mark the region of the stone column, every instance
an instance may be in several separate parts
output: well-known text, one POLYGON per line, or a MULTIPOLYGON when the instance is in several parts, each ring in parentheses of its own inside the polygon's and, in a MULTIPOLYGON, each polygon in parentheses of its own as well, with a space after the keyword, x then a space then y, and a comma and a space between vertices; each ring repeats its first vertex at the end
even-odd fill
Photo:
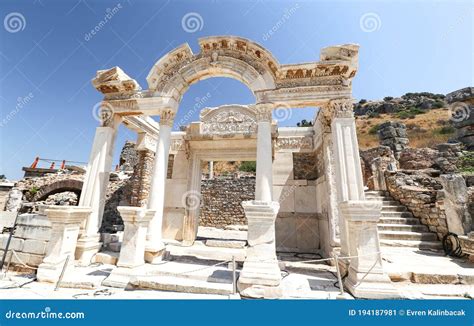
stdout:
MULTIPOLYGON (((337 202, 339 203, 350 200, 359 200, 364 199, 363 181, 355 125, 355 120, 352 113, 352 102, 342 100, 331 102, 329 109, 332 116, 331 126, 332 142, 335 166, 337 202)), ((349 252, 346 220, 339 213, 339 225, 341 249, 341 255, 347 256, 349 252)))
POLYGON ((69 275, 74 267, 74 253, 81 224, 89 217, 92 212, 91 208, 82 207, 50 206, 45 211, 52 226, 52 234, 46 251, 46 255, 43 261, 39 266, 37 272, 37 277, 38 281, 51 282, 57 282, 67 258, 69 257, 68 265, 65 270, 69 275))
POLYGON ((202 179, 201 161, 195 152, 190 152, 189 159, 187 189, 186 193, 183 196, 182 201, 185 207, 185 215, 183 225, 182 246, 189 246, 193 245, 197 235, 199 224, 199 220, 201 201, 201 177, 202 179))
POLYGON ((214 161, 209 161, 209 178, 211 181, 214 177, 214 161))
POLYGON ((353 116, 351 99, 331 101, 326 113, 330 115, 332 120, 331 127, 336 166, 337 194, 340 219, 341 247, 341 256, 350 256, 348 274, 346 281, 346 286, 353 295, 360 298, 396 298, 398 294, 387 275, 383 271, 381 260, 377 223, 381 214, 381 202, 365 200, 363 182, 356 131, 355 120, 353 116))
POLYGON ((155 215, 150 222, 148 228, 145 260, 150 263, 160 262, 165 247, 162 240, 162 222, 164 209, 165 189, 168 166, 168 160, 170 147, 171 131, 173 123, 174 115, 173 111, 165 111, 161 114, 159 124, 160 126, 159 137, 156 150, 153 174, 148 205, 148 209, 155 211, 155 215))
POLYGON ((243 201, 242 203, 248 223, 248 247, 243 267, 238 282, 238 287, 241 295, 249 297, 281 297, 281 291, 279 287, 281 280, 281 274, 276 256, 275 237, 275 222, 279 209, 279 202, 272 202, 272 142, 271 138, 272 104, 258 104, 256 108, 258 124, 257 139, 257 168, 255 201, 243 201))
POLYGON ((257 104, 256 108, 257 112, 257 145, 256 180, 255 201, 261 201, 268 202, 272 201, 272 189, 273 185, 272 178, 272 143, 271 134, 272 112, 272 103, 266 103, 264 104, 257 104))
POLYGON ((103 126, 97 128, 87 168, 79 203, 79 207, 90 207, 92 211, 82 228, 80 236, 78 240, 75 255, 81 265, 89 265, 93 256, 97 253, 101 245, 98 232, 101 225, 105 202, 107 187, 109 180, 109 174, 112 166, 114 147, 117 131, 121 118, 112 115, 107 121, 103 121, 103 126))
POLYGON ((117 208, 121 216, 124 223, 124 235, 117 266, 120 267, 134 268, 143 265, 145 262, 144 258, 147 228, 150 221, 156 213, 141 207, 130 207, 122 206, 117 208))

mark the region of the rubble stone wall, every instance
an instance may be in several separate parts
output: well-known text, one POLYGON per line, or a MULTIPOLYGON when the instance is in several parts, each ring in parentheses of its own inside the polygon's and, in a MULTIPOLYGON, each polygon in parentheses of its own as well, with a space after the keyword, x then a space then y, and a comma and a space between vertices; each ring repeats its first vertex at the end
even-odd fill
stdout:
POLYGON ((200 219, 199 226, 224 227, 228 225, 247 225, 244 211, 241 205, 242 201, 254 199, 255 189, 255 177, 244 176, 246 177, 220 177, 201 181, 201 198, 202 204, 200 212, 200 219))
POLYGON ((398 172, 394 173, 386 172, 386 180, 387 188, 391 196, 396 200, 400 201, 403 205, 407 206, 408 210, 416 217, 420 219, 420 222, 428 227, 430 231, 437 233, 439 240, 448 232, 444 202, 444 193, 442 189, 442 185, 434 178, 424 173, 419 172, 411 174, 407 172, 398 172))

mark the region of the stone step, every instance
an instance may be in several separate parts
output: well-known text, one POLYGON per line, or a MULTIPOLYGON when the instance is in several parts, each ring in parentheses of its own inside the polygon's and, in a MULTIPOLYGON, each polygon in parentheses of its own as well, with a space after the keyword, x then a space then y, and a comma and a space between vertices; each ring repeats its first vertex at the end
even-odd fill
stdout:
POLYGON ((380 191, 368 190, 370 191, 365 191, 365 194, 370 196, 373 195, 380 196, 384 196, 388 194, 388 192, 386 191, 380 191))
POLYGON ((410 212, 406 211, 402 212, 392 211, 382 211, 381 213, 381 217, 394 218, 414 218, 413 214, 410 212))
POLYGON ((402 205, 399 202, 392 199, 387 199, 382 200, 382 205, 385 206, 393 206, 402 205))
POLYGON ((407 210, 406 206, 400 205, 383 205, 382 208, 382 212, 403 212, 407 211, 407 210))
POLYGON ((407 240, 395 240, 381 239, 380 242, 381 246, 400 247, 412 247, 421 249, 442 250, 442 243, 439 241, 429 241, 407 240))
POLYGON ((182 246, 169 244, 167 247, 167 251, 170 256, 170 259, 174 261, 189 262, 201 262, 203 261, 208 262, 231 261, 233 256, 237 262, 242 262, 245 260, 246 252, 246 248, 235 248, 213 247, 206 246, 203 241, 196 240, 192 246, 182 246))
POLYGON ((205 281, 188 278, 169 276, 137 276, 131 278, 129 284, 135 289, 148 289, 166 291, 179 292, 186 293, 207 294, 229 295, 233 293, 233 287, 232 283, 216 283, 205 281))
POLYGON ((400 231, 379 231, 379 233, 380 239, 389 240, 417 240, 422 241, 420 240, 431 241, 436 241, 437 237, 435 233, 422 232, 400 231))
POLYGON ((243 248, 245 247, 247 242, 246 241, 232 240, 221 240, 209 239, 205 241, 206 246, 211 247, 230 248, 243 248))
POLYGON ((420 224, 420 222, 418 218, 414 218, 396 217, 386 217, 382 216, 379 221, 379 223, 386 224, 399 224, 416 225, 420 224))
MULTIPOLYGON (((172 277, 186 278, 214 283, 223 283, 232 284, 232 268, 231 263, 217 266, 211 265, 195 264, 183 263, 172 261, 166 261, 161 264, 155 265, 149 268, 146 275, 149 276, 172 277)), ((236 276, 238 276, 240 272, 237 265, 236 268, 236 276)))
POLYGON ((413 225, 407 224, 393 224, 379 223, 377 228, 381 231, 403 231, 424 232, 429 232, 429 228, 424 225, 418 224, 413 225))
POLYGON ((392 197, 388 196, 366 196, 366 199, 369 200, 386 201, 394 201, 394 199, 392 197))

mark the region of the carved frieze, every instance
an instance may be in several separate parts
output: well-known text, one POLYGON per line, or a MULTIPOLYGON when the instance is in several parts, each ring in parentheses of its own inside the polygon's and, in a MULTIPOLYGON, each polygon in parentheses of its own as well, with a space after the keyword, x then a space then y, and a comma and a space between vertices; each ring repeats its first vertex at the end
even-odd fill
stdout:
POLYGON ((256 114, 248 108, 235 106, 227 107, 222 107, 205 111, 201 118, 202 123, 201 126, 201 134, 207 134, 222 135, 242 133, 248 134, 251 133, 255 133, 257 124, 256 114))
POLYGON ((313 140, 312 136, 296 136, 292 137, 279 137, 276 139, 275 148, 277 150, 281 150, 285 149, 296 150, 302 149, 307 150, 311 150, 313 147, 313 140))

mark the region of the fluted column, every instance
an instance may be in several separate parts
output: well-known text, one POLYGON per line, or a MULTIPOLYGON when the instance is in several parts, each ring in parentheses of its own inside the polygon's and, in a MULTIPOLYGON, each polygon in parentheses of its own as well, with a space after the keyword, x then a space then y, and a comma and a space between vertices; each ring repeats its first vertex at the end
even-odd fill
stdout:
POLYGON ((81 265, 89 265, 93 256, 97 253, 101 245, 98 232, 101 225, 105 202, 106 194, 110 171, 112 167, 113 154, 117 131, 122 119, 114 115, 110 108, 106 106, 101 112, 102 118, 102 123, 100 127, 97 127, 84 181, 79 203, 79 207, 87 207, 91 208, 91 213, 85 221, 81 229, 79 238, 77 244, 75 255, 81 265))
POLYGON ((272 112, 273 104, 271 103, 256 104, 257 116, 257 146, 256 181, 255 200, 268 202, 272 201, 272 188, 273 184, 272 179, 272 143, 271 134, 272 112))
POLYGON ((160 128, 158 141, 156 149, 152 181, 150 191, 148 206, 149 210, 155 211, 155 214, 149 224, 147 235, 146 253, 145 258, 147 262, 152 263, 159 261, 161 257, 164 247, 162 240, 162 224, 164 208, 165 190, 168 166, 168 159, 170 147, 171 133, 174 117, 174 112, 170 111, 164 111, 160 116, 159 124, 160 128))

